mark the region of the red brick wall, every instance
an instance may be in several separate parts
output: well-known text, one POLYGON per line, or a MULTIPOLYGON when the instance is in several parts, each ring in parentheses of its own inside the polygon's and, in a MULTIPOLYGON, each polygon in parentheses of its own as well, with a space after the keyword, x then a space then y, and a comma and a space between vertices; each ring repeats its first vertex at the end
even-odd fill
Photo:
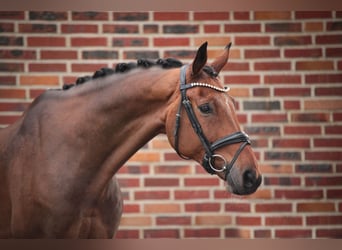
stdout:
POLYGON ((231 94, 236 97, 240 122, 251 137, 264 177, 262 187, 254 194, 247 197, 239 197, 225 192, 223 182, 207 174, 196 163, 179 159, 169 145, 165 136, 158 136, 136 154, 121 170, 119 176, 125 199, 124 213, 118 238, 174 237, 178 238, 199 237, 223 238, 228 237, 256 238, 261 237, 306 237, 310 238, 331 237, 342 237, 342 72, 342 11, 305 12, 234 12, 217 13, 182 12, 172 13, 146 12, 142 13, 88 12, 0 12, 0 125, 13 123, 35 96, 48 87, 59 87, 65 82, 71 82, 78 76, 91 73, 100 67, 106 66, 113 67, 117 62, 133 60, 139 57, 175 57, 188 62, 199 44, 209 41, 209 55, 212 59, 229 41, 233 42, 229 63, 222 74, 222 80, 232 88, 231 94))

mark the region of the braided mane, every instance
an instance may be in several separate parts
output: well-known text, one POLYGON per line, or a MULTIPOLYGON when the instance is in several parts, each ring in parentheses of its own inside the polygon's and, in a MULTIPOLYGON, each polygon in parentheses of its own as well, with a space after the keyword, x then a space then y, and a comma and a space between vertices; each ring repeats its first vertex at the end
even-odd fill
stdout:
POLYGON ((95 71, 93 75, 91 76, 85 76, 77 78, 76 82, 71 84, 64 84, 63 86, 63 90, 66 90, 78 85, 85 83, 91 80, 108 76, 114 74, 120 73, 124 73, 136 68, 149 68, 154 66, 158 66, 164 69, 177 68, 182 66, 183 64, 182 62, 176 59, 170 58, 166 58, 168 59, 159 59, 155 61, 154 61, 147 59, 138 59, 137 62, 123 63, 121 63, 117 64, 115 68, 102 68, 99 70, 95 71))

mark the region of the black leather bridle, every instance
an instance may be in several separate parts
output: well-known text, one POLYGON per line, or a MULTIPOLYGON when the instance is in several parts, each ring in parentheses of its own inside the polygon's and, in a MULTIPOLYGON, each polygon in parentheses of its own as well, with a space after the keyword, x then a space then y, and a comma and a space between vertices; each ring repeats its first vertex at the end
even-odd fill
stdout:
POLYGON ((230 135, 226 136, 211 143, 207 139, 195 114, 190 101, 186 94, 186 91, 191 88, 198 87, 204 87, 212 89, 216 91, 222 92, 226 92, 230 89, 226 88, 224 89, 205 83, 186 83, 186 70, 189 65, 185 65, 181 68, 180 81, 181 100, 176 117, 175 128, 174 132, 175 148, 178 155, 184 159, 190 159, 179 152, 179 135, 180 123, 182 107, 186 110, 187 115, 193 128, 195 132, 198 136, 204 148, 205 152, 203 159, 202 165, 208 173, 213 174, 226 171, 225 175, 227 180, 230 172, 235 162, 244 148, 248 145, 250 145, 250 141, 248 135, 243 132, 239 131, 230 135), (235 144, 238 143, 242 143, 232 159, 228 164, 226 160, 223 156, 219 154, 215 154, 215 150, 228 145, 235 144), (220 159, 224 163, 220 169, 216 168, 213 161, 216 159, 220 159))

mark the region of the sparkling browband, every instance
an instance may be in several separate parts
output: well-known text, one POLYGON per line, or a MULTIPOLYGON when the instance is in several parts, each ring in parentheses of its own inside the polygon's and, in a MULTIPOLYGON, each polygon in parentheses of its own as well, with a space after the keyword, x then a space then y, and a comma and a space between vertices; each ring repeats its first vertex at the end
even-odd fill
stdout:
POLYGON ((189 85, 192 87, 203 87, 210 88, 217 91, 222 92, 227 92, 231 89, 228 87, 226 87, 222 88, 211 85, 206 83, 195 82, 193 83, 186 84, 189 85))

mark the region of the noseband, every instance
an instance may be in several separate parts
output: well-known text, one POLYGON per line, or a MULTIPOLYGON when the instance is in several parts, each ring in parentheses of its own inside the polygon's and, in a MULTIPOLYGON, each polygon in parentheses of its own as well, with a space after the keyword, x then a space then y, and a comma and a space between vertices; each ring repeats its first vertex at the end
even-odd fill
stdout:
POLYGON ((182 107, 183 106, 186 111, 188 117, 193 128, 195 132, 198 136, 204 148, 205 152, 203 159, 202 165, 208 173, 213 174, 222 172, 226 171, 225 175, 227 179, 231 169, 242 151, 246 146, 250 144, 249 137, 245 133, 240 131, 224 137, 216 141, 211 144, 208 140, 204 134, 200 124, 196 117, 190 101, 186 95, 186 91, 191 88, 198 87, 202 87, 209 88, 216 91, 221 92, 228 92, 230 88, 221 88, 205 83, 192 83, 186 84, 186 74, 187 64, 181 68, 180 82, 181 100, 176 117, 175 128, 174 132, 175 144, 175 149, 178 155, 184 159, 190 159, 179 152, 179 136, 180 122, 182 107), (218 149, 222 147, 238 143, 242 143, 232 159, 229 163, 227 161, 222 155, 213 153, 218 149), (215 165, 214 161, 215 159, 223 161, 223 165, 221 169, 218 169, 215 165))

